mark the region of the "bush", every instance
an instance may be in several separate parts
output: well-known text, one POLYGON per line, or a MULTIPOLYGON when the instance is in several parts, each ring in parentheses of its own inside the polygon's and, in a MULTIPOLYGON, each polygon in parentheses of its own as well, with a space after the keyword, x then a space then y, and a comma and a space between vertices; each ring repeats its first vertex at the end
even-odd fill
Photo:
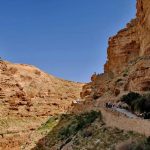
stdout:
POLYGON ((42 124, 42 126, 37 130, 44 130, 49 129, 54 127, 57 122, 57 121, 59 118, 54 116, 52 117, 50 117, 47 121, 46 123, 42 124))
POLYGON ((92 111, 90 112, 89 112, 75 116, 75 118, 67 127, 63 127, 60 131, 59 136, 59 138, 63 139, 62 140, 67 138, 71 136, 71 135, 75 135, 79 130, 81 130, 92 123, 98 118, 102 119, 101 112, 92 111))
POLYGON ((92 111, 87 113, 86 113, 82 115, 77 116, 76 118, 78 122, 77 130, 79 130, 83 128, 83 127, 92 123, 93 122, 99 117, 101 118, 101 113, 100 112, 92 111))
POLYGON ((132 92, 128 93, 129 94, 123 96, 121 99, 121 101, 125 103, 130 107, 131 111, 135 112, 139 112, 141 113, 146 112, 150 112, 150 96, 149 94, 145 95, 141 95, 137 93, 132 92))
POLYGON ((129 105, 131 105, 133 101, 139 98, 140 98, 140 94, 133 92, 132 92, 128 93, 128 94, 123 96, 121 99, 121 101, 127 103, 129 105))

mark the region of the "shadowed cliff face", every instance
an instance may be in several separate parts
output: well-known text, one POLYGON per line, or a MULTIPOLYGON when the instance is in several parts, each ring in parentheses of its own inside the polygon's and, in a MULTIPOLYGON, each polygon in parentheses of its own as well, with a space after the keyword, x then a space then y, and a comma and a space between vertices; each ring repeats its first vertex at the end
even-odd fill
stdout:
POLYGON ((129 62, 133 60, 137 57, 140 56, 149 55, 150 53, 150 1, 148 0, 138 0, 137 3, 137 11, 136 18, 131 21, 131 22, 127 24, 126 28, 118 32, 115 36, 110 38, 109 40, 108 55, 108 60, 106 64, 105 65, 105 72, 112 72, 115 74, 117 74, 121 72, 126 66, 129 62))

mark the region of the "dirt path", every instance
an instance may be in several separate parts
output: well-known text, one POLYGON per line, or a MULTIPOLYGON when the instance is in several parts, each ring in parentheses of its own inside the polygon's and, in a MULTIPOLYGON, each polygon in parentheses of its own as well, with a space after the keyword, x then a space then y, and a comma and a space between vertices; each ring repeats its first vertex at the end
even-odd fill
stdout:
POLYGON ((140 118, 136 116, 136 115, 125 109, 117 108, 113 107, 115 108, 112 109, 123 114, 130 118, 134 118, 135 119, 140 118))
MULTIPOLYGON (((146 120, 138 118, 131 118, 130 116, 130 118, 124 115, 124 113, 121 113, 110 109, 110 110, 102 108, 99 110, 102 112, 104 120, 107 125, 111 127, 116 127, 120 129, 122 129, 126 131, 134 131, 138 133, 143 134, 147 136, 150 136, 150 121, 148 120, 146 120)), ((128 114, 129 116, 132 114, 128 114)))

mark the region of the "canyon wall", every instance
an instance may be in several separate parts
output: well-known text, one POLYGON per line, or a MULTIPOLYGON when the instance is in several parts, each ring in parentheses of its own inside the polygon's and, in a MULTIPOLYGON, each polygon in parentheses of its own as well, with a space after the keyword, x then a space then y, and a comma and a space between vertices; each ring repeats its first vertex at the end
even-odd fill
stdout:
POLYGON ((114 96, 114 98, 130 91, 141 92, 148 92, 150 89, 150 51, 150 0, 137 0, 136 7, 137 8, 136 17, 129 22, 124 29, 120 30, 115 36, 109 38, 108 42, 107 57, 107 61, 104 67, 104 74, 97 74, 99 75, 94 74, 91 79, 91 82, 84 86, 81 95, 82 98, 93 100, 91 99, 97 99, 105 95, 110 97, 114 96))
POLYGON ((131 22, 127 24, 126 28, 123 29, 117 33, 117 35, 110 37, 109 41, 108 54, 108 58, 107 63, 106 63, 104 68, 105 72, 114 72, 112 73, 117 74, 119 73, 126 67, 129 62, 133 60, 137 57, 141 56, 148 55, 150 54, 150 1, 148 0, 138 0, 137 3, 137 9, 136 18, 132 20, 131 21, 131 22))

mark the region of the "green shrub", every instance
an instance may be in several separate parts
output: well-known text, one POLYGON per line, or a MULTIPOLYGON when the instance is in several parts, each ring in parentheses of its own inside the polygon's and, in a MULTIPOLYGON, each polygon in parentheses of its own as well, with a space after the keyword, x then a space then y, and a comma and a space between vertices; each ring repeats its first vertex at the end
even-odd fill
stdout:
POLYGON ((145 111, 144 106, 145 108, 145 103, 146 99, 145 98, 141 96, 141 97, 138 98, 131 103, 131 110, 135 112, 144 112, 145 111))
POLYGON ((133 92, 132 92, 128 93, 128 94, 123 96, 121 99, 121 101, 127 103, 129 105, 131 105, 133 101, 134 101, 141 97, 141 95, 137 93, 133 92))
POLYGON ((56 123, 59 118, 54 116, 52 117, 50 117, 47 121, 46 123, 42 124, 42 126, 37 130, 43 130, 50 129, 54 127, 56 123))
POLYGON ((150 94, 145 95, 141 95, 137 93, 131 92, 129 93, 128 94, 123 96, 121 99, 122 102, 124 102, 130 106, 131 111, 135 112, 139 112, 141 113, 146 112, 150 112, 150 94))
POLYGON ((98 117, 101 117, 101 113, 100 112, 92 111, 87 113, 86 113, 82 115, 77 116, 76 118, 78 122, 77 130, 79 130, 83 128, 85 126, 90 124, 95 121, 98 117))
POLYGON ((60 131, 59 136, 59 138, 63 139, 62 140, 67 138, 71 136, 71 135, 75 135, 79 130, 81 130, 92 123, 98 118, 102 119, 101 112, 92 111, 90 112, 89 112, 75 116, 75 118, 67 127, 63 127, 60 131))

